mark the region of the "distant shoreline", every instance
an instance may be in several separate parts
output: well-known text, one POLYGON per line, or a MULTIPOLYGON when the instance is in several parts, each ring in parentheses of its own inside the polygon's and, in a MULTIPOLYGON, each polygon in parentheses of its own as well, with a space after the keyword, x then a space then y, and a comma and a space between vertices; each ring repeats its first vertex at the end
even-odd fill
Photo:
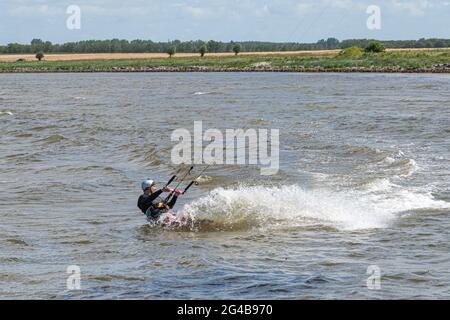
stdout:
POLYGON ((242 53, 237 56, 231 53, 208 54, 203 59, 197 54, 177 54, 173 59, 163 54, 74 54, 46 55, 43 61, 27 61, 33 57, 29 55, 0 55, 0 73, 82 73, 105 72, 246 72, 273 72, 350 73, 450 73, 450 49, 391 49, 384 53, 353 56, 340 55, 338 50, 305 51, 293 52, 252 52, 242 53), (26 59, 18 62, 17 59, 26 59))
POLYGON ((256 69, 243 70, 239 69, 210 69, 206 70, 172 69, 163 70, 159 69, 137 70, 92 70, 70 71, 58 70, 60 71, 39 71, 35 70, 23 71, 0 71, 0 74, 52 74, 74 73, 72 74, 81 73, 363 73, 396 74, 450 74, 450 67, 445 69, 421 70, 401 70, 379 69, 297 69, 275 70, 268 69, 264 70, 256 69))

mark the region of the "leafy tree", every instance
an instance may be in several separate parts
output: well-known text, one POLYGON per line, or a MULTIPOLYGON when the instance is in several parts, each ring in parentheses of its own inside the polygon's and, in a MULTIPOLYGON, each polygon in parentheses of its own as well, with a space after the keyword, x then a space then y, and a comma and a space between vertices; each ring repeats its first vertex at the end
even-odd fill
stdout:
POLYGON ((45 41, 47 42, 43 43, 43 50, 41 51, 47 52, 51 52, 53 47, 52 43, 49 41, 45 41))
POLYGON ((37 52, 45 50, 44 49, 44 42, 40 39, 33 39, 30 44, 33 51, 37 53, 37 52))
POLYGON ((40 61, 44 58, 44 53, 41 51, 40 51, 36 54, 36 58, 40 61))
POLYGON ((177 47, 174 46, 170 47, 167 51, 168 56, 169 54, 169 58, 173 58, 171 57, 174 56, 176 53, 176 48, 177 47))
POLYGON ((215 53, 219 52, 219 46, 220 46, 219 42, 211 40, 207 43, 208 50, 209 52, 213 52, 215 53))
POLYGON ((201 46, 199 51, 202 58, 204 57, 207 51, 207 47, 208 46, 205 45, 201 46))
POLYGON ((365 49, 366 52, 373 53, 380 53, 385 51, 386 49, 384 45, 378 42, 373 41, 369 43, 365 49))
POLYGON ((328 38, 326 42, 326 45, 327 49, 334 49, 339 48, 340 43, 338 39, 334 38, 328 38))
POLYGON ((233 48, 233 52, 234 52, 236 56, 240 53, 242 48, 241 46, 242 45, 238 43, 236 44, 235 44, 233 48))

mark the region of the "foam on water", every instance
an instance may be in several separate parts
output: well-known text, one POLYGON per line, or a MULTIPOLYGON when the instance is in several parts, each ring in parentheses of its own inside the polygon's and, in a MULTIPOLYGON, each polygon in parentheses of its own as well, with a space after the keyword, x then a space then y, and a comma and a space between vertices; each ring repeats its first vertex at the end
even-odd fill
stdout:
POLYGON ((414 159, 402 159, 391 161, 387 158, 388 165, 387 169, 390 169, 399 171, 398 174, 399 177, 409 177, 411 176, 420 169, 420 168, 417 163, 414 159))
POLYGON ((277 187, 246 187, 242 186, 234 189, 217 188, 208 195, 184 207, 182 211, 193 219, 207 219, 211 220, 227 229, 232 229, 246 227, 280 227, 321 225, 342 230, 356 230, 360 229, 387 228, 399 218, 401 213, 413 210, 428 208, 450 208, 450 203, 435 200, 431 195, 405 190, 386 181, 381 181, 372 192, 364 191, 335 192, 324 190, 306 190, 296 185, 277 187), (385 188, 390 192, 381 192, 385 188))
POLYGON ((376 179, 368 181, 364 184, 362 185, 363 189, 362 188, 361 192, 364 192, 364 188, 365 189, 367 193, 374 192, 385 192, 389 191, 393 188, 396 187, 389 179, 385 178, 378 178, 380 179, 376 179))

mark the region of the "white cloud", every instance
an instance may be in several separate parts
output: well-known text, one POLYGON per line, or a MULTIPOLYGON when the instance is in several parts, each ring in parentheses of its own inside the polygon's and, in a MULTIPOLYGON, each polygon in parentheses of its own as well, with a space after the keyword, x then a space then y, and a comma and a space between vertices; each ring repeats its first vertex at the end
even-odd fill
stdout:
POLYGON ((296 4, 293 4, 296 13, 302 16, 313 13, 318 13, 326 11, 340 11, 344 10, 348 12, 351 11, 359 11, 364 12, 368 5, 365 5, 362 1, 346 0, 305 0, 303 1, 296 1, 296 4))
POLYGON ((11 16, 18 17, 44 16, 53 16, 57 15, 64 14, 63 10, 57 7, 51 7, 47 4, 40 4, 36 5, 21 5, 10 8, 8 12, 11 16))
POLYGON ((410 1, 402 0, 391 0, 386 4, 391 7, 399 13, 404 12, 402 13, 407 13, 414 16, 424 16, 428 12, 432 10, 438 10, 444 7, 449 7, 450 3, 449 1, 431 0, 408 0, 410 1))
POLYGON ((311 3, 298 3, 295 7, 296 12, 300 15, 304 15, 312 12, 316 10, 317 7, 313 4, 311 3))
POLYGON ((196 18, 202 18, 211 16, 212 13, 210 9, 206 8, 197 7, 189 6, 182 6, 183 10, 193 17, 196 18))
POLYGON ((405 1, 395 0, 391 2, 394 9, 409 13, 410 14, 414 16, 421 16, 425 14, 425 10, 428 6, 428 1, 405 1))
POLYGON ((120 6, 116 7, 112 6, 105 6, 85 5, 81 5, 81 10, 83 14, 87 14, 93 16, 102 16, 125 17, 130 17, 130 18, 138 16, 147 15, 151 14, 150 8, 146 8, 133 6, 124 6, 126 7, 120 6))
POLYGON ((265 17, 270 15, 271 13, 269 6, 266 4, 262 7, 256 8, 255 11, 255 15, 261 17, 265 17))

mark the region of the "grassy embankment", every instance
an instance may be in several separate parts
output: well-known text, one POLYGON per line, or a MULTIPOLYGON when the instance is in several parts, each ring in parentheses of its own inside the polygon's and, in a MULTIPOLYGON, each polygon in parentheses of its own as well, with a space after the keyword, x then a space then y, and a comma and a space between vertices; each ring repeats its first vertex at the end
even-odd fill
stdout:
POLYGON ((153 71, 157 72, 216 71, 227 71, 248 72, 252 71, 297 72, 435 72, 450 73, 450 49, 440 50, 411 50, 391 51, 382 53, 346 54, 339 54, 335 51, 315 53, 307 52, 283 54, 247 54, 238 56, 222 55, 211 55, 203 58, 192 56, 176 57, 172 58, 114 59, 76 60, 76 54, 71 61, 46 61, 0 62, 0 73, 11 72, 140 72, 153 71))

